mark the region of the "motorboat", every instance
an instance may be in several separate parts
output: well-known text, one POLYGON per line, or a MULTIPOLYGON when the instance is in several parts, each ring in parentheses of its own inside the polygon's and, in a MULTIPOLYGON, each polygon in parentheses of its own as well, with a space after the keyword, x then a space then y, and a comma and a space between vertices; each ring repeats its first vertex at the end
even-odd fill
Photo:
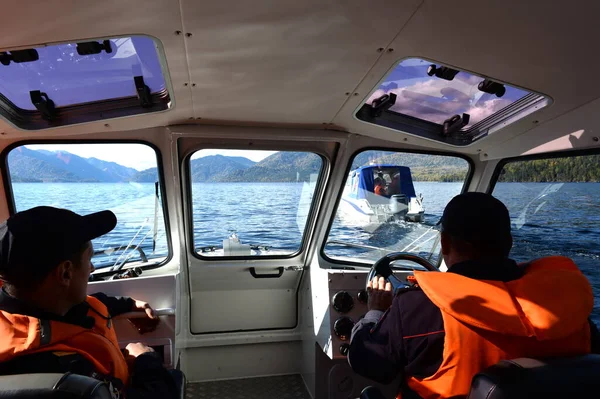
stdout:
POLYGON ((423 197, 416 195, 412 179, 410 168, 404 166, 388 165, 365 165, 352 171, 349 176, 340 202, 339 215, 340 219, 354 225, 362 226, 368 231, 373 231, 385 223, 404 221, 415 222, 422 222, 424 218, 423 197))

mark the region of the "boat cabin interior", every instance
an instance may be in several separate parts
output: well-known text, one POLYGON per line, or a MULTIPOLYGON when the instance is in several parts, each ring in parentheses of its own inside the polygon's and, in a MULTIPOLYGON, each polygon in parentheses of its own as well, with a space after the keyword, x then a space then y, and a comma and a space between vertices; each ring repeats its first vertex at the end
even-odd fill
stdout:
MULTIPOLYGON (((404 253, 392 263, 396 286, 411 286, 413 270, 448 270, 440 254, 439 220, 448 201, 463 191, 489 192, 504 202, 511 213, 514 240, 512 256, 520 262, 550 254, 572 256, 600 296, 597 272, 600 211, 600 80, 591 72, 600 62, 598 23, 600 3, 592 0, 552 1, 397 0, 393 1, 241 1, 142 0, 90 2, 47 0, 43 2, 4 2, 0 42, 0 219, 39 205, 56 206, 84 214, 111 209, 119 219, 116 229, 94 241, 94 270, 87 291, 146 300, 158 311, 160 323, 150 326, 139 313, 127 313, 114 320, 120 345, 143 341, 160 353, 165 367, 182 371, 187 398, 327 398, 396 397, 401 380, 384 385, 356 374, 347 361, 351 328, 367 311, 366 280, 379 258, 404 253), (424 211, 418 221, 390 220, 355 202, 342 213, 343 194, 352 170, 369 165, 406 168, 424 211)), ((599 362, 557 364, 552 384, 591 387, 577 379, 599 369, 599 362)), ((0 391, 31 386, 8 377, 0 377, 0 391)), ((492 371, 473 386, 490 391, 496 381, 492 371)), ((488 396, 472 391, 470 398, 520 397, 518 385, 509 396, 488 396)), ((600 307, 595 306, 591 320, 600 321, 600 307)))

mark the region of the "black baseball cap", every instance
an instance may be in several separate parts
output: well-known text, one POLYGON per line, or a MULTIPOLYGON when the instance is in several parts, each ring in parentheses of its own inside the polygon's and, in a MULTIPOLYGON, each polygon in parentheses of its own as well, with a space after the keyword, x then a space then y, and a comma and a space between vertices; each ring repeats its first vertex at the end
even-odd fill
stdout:
POLYGON ((456 196, 449 202, 444 211, 440 223, 443 231, 452 236, 473 244, 491 245, 496 244, 505 245, 511 241, 511 223, 508 210, 504 204, 490 194, 478 192, 469 192, 456 196))
POLYGON ((30 273, 34 276, 44 276, 60 262, 68 259, 83 247, 85 243, 109 232, 116 226, 117 220, 113 212, 107 210, 83 216, 69 210, 45 206, 40 206, 16 213, 0 225, 0 275, 5 280, 10 282, 12 276, 30 273))

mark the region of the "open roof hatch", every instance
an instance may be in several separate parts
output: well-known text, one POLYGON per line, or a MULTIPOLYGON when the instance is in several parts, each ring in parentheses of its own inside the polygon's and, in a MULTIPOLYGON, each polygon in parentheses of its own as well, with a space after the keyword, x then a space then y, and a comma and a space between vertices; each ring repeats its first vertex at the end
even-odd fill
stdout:
POLYGON ((402 61, 390 72, 357 112, 356 117, 360 120, 453 145, 465 146, 550 104, 548 97, 487 78, 421 59, 411 58, 402 61))
POLYGON ((157 45, 152 38, 144 36, 133 36, 50 45, 34 48, 0 52, 0 114, 19 128, 33 130, 160 111, 169 109, 171 101, 157 45))

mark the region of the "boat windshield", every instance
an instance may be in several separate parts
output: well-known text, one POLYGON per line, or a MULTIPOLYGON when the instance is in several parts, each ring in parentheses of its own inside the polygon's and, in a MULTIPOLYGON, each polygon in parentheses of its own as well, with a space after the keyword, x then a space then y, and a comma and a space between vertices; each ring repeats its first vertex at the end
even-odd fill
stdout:
POLYGON ((15 211, 22 211, 38 206, 50 206, 68 209, 83 215, 109 209, 117 216, 117 226, 111 232, 92 241, 94 249, 93 264, 101 272, 111 268, 115 270, 128 266, 145 266, 159 263, 168 258, 169 254, 156 154, 151 147, 141 144, 49 144, 39 145, 32 144, 17 147, 11 150, 7 157, 15 211))
POLYGON ((190 197, 193 211, 192 221, 195 252, 199 257, 215 259, 226 257, 251 257, 264 256, 287 257, 292 256, 302 250, 306 225, 313 201, 313 196, 323 164, 321 157, 311 152, 210 149, 200 149, 192 154, 189 160, 190 197))
MULTIPOLYGON (((353 160, 349 182, 340 199, 324 250, 325 256, 337 263, 369 266, 384 255, 394 252, 406 252, 421 256, 434 264, 438 264, 440 251, 438 222, 447 203, 456 195, 462 191, 469 171, 469 162, 459 157, 401 152, 368 150, 357 154, 353 160), (376 181, 381 181, 385 191, 382 195, 375 194, 376 181)), ((418 266, 410 262, 399 262, 402 267, 418 268, 418 266)))

